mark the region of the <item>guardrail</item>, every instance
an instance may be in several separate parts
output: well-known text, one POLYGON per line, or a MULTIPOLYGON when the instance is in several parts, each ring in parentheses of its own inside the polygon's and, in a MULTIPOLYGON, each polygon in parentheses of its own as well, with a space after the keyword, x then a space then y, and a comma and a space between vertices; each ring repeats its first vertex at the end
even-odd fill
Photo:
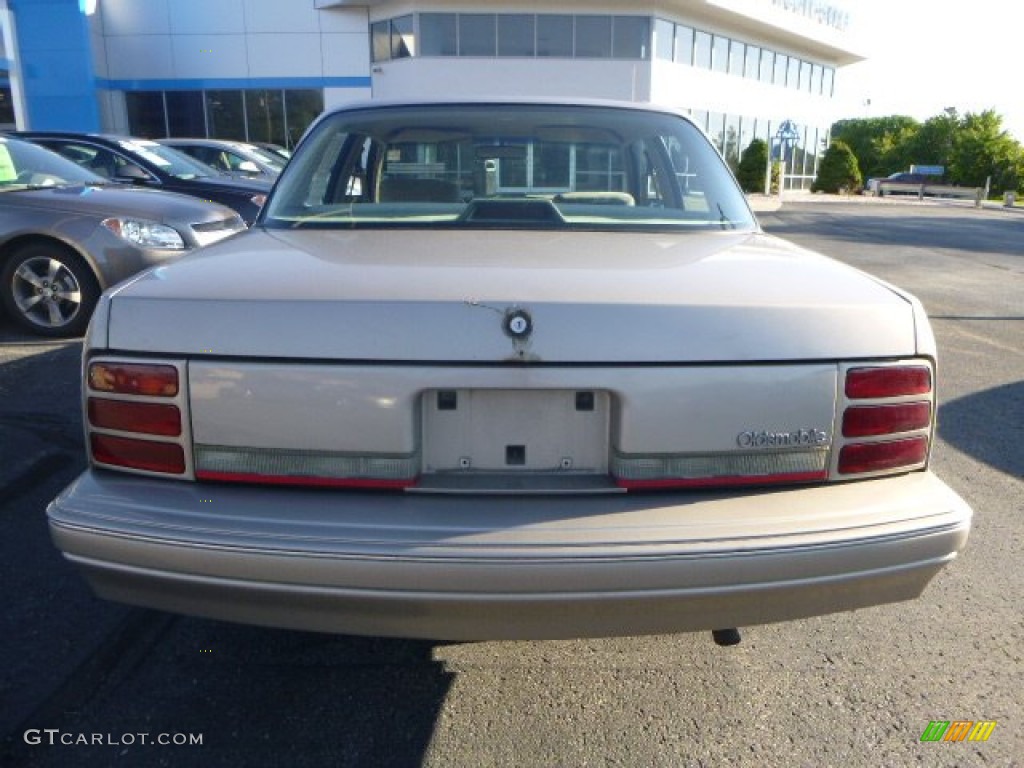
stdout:
POLYGON ((954 197, 974 200, 976 207, 980 207, 985 196, 984 188, 976 188, 934 184, 911 184, 899 182, 880 181, 877 187, 877 195, 884 196, 886 192, 898 192, 906 194, 916 194, 919 200, 926 196, 941 197, 954 197))

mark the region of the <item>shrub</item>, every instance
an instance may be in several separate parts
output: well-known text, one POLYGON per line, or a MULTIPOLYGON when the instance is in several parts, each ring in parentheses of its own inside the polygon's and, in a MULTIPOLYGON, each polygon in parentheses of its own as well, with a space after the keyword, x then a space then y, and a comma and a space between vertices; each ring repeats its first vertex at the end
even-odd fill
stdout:
POLYGON ((818 174, 811 188, 813 192, 822 191, 832 193, 836 193, 842 190, 850 192, 858 191, 862 185, 862 179, 857 160, 852 151, 843 141, 835 140, 826 151, 819 166, 818 174))
POLYGON ((755 139, 743 150, 736 173, 739 184, 745 193, 764 193, 765 176, 768 160, 768 145, 763 139, 755 139))

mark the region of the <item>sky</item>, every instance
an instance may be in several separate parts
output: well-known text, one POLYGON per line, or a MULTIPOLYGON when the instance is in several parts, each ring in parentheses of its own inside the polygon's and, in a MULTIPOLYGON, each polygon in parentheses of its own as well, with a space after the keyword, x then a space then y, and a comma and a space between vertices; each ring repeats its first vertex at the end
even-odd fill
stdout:
POLYGON ((993 109, 1003 117, 1003 127, 1024 144, 1024 77, 1020 48, 1024 41, 1024 4, 1018 0, 846 0, 843 4, 851 13, 851 33, 869 60, 842 68, 837 75, 838 118, 875 117, 897 114, 908 115, 922 121, 940 113, 947 107, 955 107, 960 114, 993 109))

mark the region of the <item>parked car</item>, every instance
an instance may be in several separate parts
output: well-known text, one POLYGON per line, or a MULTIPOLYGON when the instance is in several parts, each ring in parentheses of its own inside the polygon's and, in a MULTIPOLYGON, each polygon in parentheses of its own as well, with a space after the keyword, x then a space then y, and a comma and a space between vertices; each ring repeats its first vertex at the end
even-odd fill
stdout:
POLYGON ((285 160, 287 162, 292 157, 292 151, 280 145, 268 142, 258 142, 250 142, 260 148, 278 156, 285 160))
POLYGON ((177 150, 146 139, 110 135, 53 132, 18 132, 18 136, 51 149, 107 179, 181 193, 220 203, 236 210, 249 225, 254 221, 273 184, 263 179, 240 179, 227 176, 177 150))
POLYGON ((261 178, 273 182, 283 169, 287 160, 279 155, 252 144, 241 142, 216 139, 196 138, 173 138, 158 140, 161 144, 172 147, 225 174, 242 178, 261 178))
POLYGON ((165 610, 307 630, 460 640, 625 635, 711 629, 723 645, 737 640, 735 628, 912 599, 966 545, 970 507, 929 470, 936 403, 936 346, 920 302, 889 284, 765 234, 714 147, 686 116, 649 106, 527 102, 356 104, 321 117, 305 137, 252 230, 104 294, 84 347, 85 413, 89 466, 47 509, 54 542, 104 597, 165 610))
POLYGON ((116 185, 48 150, 25 141, 0 137, 0 299, 9 316, 28 331, 47 336, 81 335, 101 291, 147 267, 168 262, 200 246, 213 243, 245 229, 243 220, 231 209, 178 194, 116 185))
POLYGON ((941 177, 909 172, 896 172, 884 178, 870 178, 865 186, 865 190, 874 195, 883 196, 887 194, 910 194, 917 195, 921 184, 941 184, 941 177), (883 182, 887 185, 884 189, 879 185, 883 182), (888 185, 906 185, 905 188, 888 185))

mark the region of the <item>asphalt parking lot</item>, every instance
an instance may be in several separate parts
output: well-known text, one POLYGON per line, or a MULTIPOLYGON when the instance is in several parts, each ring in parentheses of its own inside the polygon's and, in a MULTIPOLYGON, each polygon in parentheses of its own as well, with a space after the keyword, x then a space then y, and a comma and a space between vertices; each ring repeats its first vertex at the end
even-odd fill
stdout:
POLYGON ((939 428, 933 466, 971 504, 977 514, 967 550, 915 602, 745 630, 741 646, 719 649, 706 634, 528 643, 437 644, 269 630, 132 609, 96 600, 48 541, 44 505, 83 468, 78 397, 78 342, 40 343, 0 319, 0 579, 5 609, 0 617, 0 764, 21 766, 304 766, 576 766, 915 766, 1020 765, 1024 751, 1024 570, 1024 211, 908 201, 793 200, 759 215, 766 229, 884 278, 917 294, 930 313, 940 349, 939 428), (921 743, 920 736, 933 720, 995 720, 990 739, 982 743, 921 743), (184 744, 151 744, 161 735, 184 744))

